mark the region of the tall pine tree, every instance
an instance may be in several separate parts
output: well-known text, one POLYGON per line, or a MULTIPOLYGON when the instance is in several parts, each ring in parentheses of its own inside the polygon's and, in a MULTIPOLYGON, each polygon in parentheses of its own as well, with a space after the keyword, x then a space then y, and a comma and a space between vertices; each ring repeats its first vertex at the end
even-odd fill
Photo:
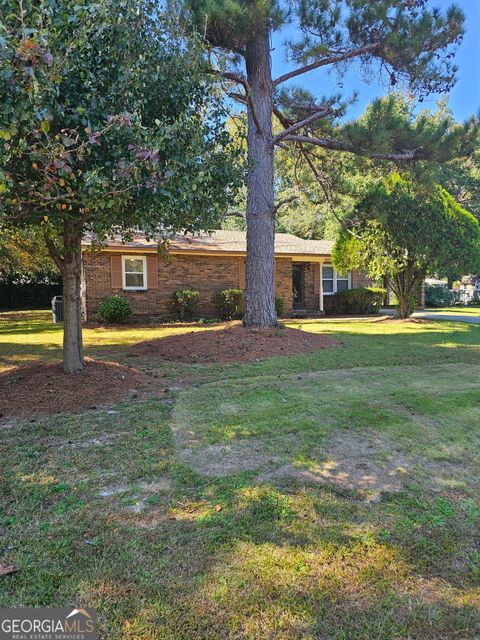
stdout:
MULTIPOLYGON (((223 50, 222 64, 212 66, 212 72, 220 74, 229 83, 228 94, 246 105, 248 118, 248 154, 250 166, 247 183, 247 261, 244 323, 248 326, 267 326, 276 324, 274 297, 274 238, 276 213, 282 202, 275 202, 274 177, 274 150, 280 146, 296 144, 307 152, 314 147, 361 154, 372 158, 399 162, 428 157, 430 150, 416 141, 414 136, 384 137, 379 146, 379 136, 332 137, 331 121, 343 113, 345 106, 338 96, 316 100, 309 93, 292 88, 289 81, 320 68, 342 72, 355 61, 384 76, 391 85, 407 85, 420 97, 431 92, 445 92, 454 84, 456 68, 450 60, 462 38, 464 17, 459 9, 453 6, 444 13, 428 6, 427 0, 377 0, 371 3, 360 0, 300 0, 296 2, 277 0, 185 0, 184 5, 213 49, 223 50), (272 78, 271 33, 292 22, 300 36, 297 40, 286 44, 287 54, 294 68, 277 78, 272 78), (274 135, 272 124, 275 115, 283 129, 274 135)), ((382 128, 381 118, 376 124, 377 131, 382 128)))

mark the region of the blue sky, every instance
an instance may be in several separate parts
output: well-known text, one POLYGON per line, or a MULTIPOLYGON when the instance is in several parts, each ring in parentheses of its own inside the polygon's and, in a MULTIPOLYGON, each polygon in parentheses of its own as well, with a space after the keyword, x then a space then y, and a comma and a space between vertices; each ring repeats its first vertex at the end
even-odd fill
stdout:
MULTIPOLYGON (((466 33, 463 41, 458 50, 455 62, 459 68, 457 82, 450 93, 450 106, 456 118, 461 121, 478 112, 480 108, 480 0, 458 0, 454 3, 461 8, 466 18, 466 33)), ((387 87, 381 85, 375 80, 368 84, 360 76, 359 66, 354 62, 343 78, 343 95, 348 96, 356 90, 359 95, 357 102, 350 107, 347 113, 347 119, 355 118, 363 112, 366 106, 373 98, 385 95, 387 87)), ((304 86, 317 95, 331 95, 338 91, 337 78, 335 74, 330 74, 324 70, 318 70, 300 78, 296 78, 293 83, 304 86)), ((272 52, 274 78, 290 69, 285 60, 283 44, 287 33, 281 32, 274 36, 273 43, 274 51, 272 52)), ((432 0, 428 5, 445 8, 452 4, 451 0, 432 0)), ((434 108, 439 95, 432 95, 420 105, 434 108)), ((289 29, 288 37, 295 35, 289 29)))

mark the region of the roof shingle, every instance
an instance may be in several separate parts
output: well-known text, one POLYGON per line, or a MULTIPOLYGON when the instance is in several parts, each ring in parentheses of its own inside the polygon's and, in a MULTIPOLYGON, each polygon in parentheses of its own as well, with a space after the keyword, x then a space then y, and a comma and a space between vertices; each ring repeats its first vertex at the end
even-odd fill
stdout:
MULTIPOLYGON (((222 230, 217 230, 209 234, 192 235, 192 234, 174 236, 169 240, 170 251, 174 253, 179 251, 205 253, 223 253, 246 254, 246 233, 242 231, 222 230)), ((334 242, 329 240, 306 240, 290 234, 282 233, 277 233, 275 237, 275 253, 282 255, 330 255, 334 242)), ((102 245, 110 250, 115 249, 122 250, 122 248, 145 250, 151 250, 156 248, 157 244, 155 240, 148 241, 143 234, 135 234, 130 242, 123 243, 119 237, 105 241, 102 245)), ((87 235, 81 244, 89 247, 92 243, 92 237, 87 235)))

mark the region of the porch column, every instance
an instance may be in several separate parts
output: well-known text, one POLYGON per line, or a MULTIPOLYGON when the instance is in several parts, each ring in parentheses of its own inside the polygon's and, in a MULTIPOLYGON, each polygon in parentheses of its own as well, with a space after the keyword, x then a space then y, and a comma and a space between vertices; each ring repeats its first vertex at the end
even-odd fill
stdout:
POLYGON ((320 312, 324 313, 323 292, 323 279, 322 274, 323 264, 323 260, 320 261, 319 270, 319 308, 320 312))

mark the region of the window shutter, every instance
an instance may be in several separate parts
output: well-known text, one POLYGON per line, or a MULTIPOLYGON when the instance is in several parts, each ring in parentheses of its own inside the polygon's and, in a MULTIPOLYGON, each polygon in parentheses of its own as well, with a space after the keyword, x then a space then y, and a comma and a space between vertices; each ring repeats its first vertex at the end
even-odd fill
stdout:
POLYGON ((320 291, 320 264, 316 263, 314 265, 314 293, 315 295, 319 295, 320 291))
POLYGON ((158 289, 158 266, 157 255, 148 255, 146 259, 147 271, 147 289, 158 289))
POLYGON ((239 289, 244 290, 246 286, 245 260, 244 258, 239 258, 238 263, 238 285, 239 289))
POLYGON ((112 289, 122 289, 123 285, 122 278, 122 260, 120 255, 113 255, 110 257, 111 267, 111 285, 112 289))

